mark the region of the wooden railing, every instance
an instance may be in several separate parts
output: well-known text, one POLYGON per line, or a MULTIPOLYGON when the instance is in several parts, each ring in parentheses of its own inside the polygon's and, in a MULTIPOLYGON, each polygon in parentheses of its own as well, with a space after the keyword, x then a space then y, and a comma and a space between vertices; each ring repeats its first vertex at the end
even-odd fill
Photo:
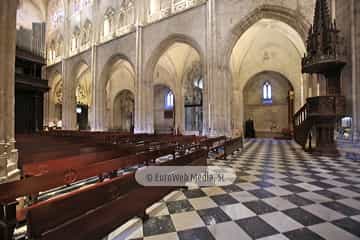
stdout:
POLYGON ((306 103, 294 116, 294 136, 296 141, 305 148, 305 146, 309 138, 309 133, 315 124, 316 121, 331 121, 345 114, 345 97, 341 96, 321 96, 317 97, 308 98, 306 103))

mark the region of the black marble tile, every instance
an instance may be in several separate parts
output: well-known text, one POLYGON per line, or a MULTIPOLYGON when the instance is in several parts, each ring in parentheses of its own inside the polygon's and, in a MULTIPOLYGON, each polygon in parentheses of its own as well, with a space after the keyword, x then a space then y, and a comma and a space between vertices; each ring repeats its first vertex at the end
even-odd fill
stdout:
POLYGON ((337 226, 356 236, 360 237, 360 223, 350 218, 344 218, 346 219, 342 219, 334 221, 332 223, 337 226))
POLYGON ((301 197, 295 194, 293 195, 284 196, 282 197, 294 204, 298 206, 304 206, 314 204, 314 202, 307 199, 301 197))
POLYGON ((236 199, 231 196, 227 194, 225 194, 221 195, 211 196, 211 199, 220 206, 227 205, 229 205, 239 203, 236 199))
POLYGON ((190 199, 195 198, 199 198, 207 196, 201 189, 194 189, 192 190, 188 190, 183 192, 186 197, 190 199))
POLYGON ((360 193, 360 188, 356 187, 351 185, 352 186, 347 186, 342 188, 349 190, 353 192, 360 193))
POLYGON ((309 184, 319 187, 323 189, 335 188, 334 187, 334 186, 330 184, 319 181, 314 181, 316 182, 310 182, 309 184))
POLYGON ((198 228, 185 231, 182 231, 178 232, 179 240, 216 240, 206 227, 202 227, 204 228, 198 228))
POLYGON ((170 214, 180 213, 185 212, 193 211, 194 209, 191 204, 188 200, 182 200, 178 201, 168 202, 166 203, 170 214))
POLYGON ((333 179, 333 180, 347 184, 353 184, 351 185, 359 184, 359 182, 353 181, 348 179, 342 178, 337 178, 333 179))
POLYGON ((290 178, 286 178, 280 179, 287 182, 291 184, 295 184, 302 183, 302 182, 297 180, 293 178, 292 178, 288 177, 290 178))
POLYGON ((151 218, 144 223, 143 226, 143 233, 145 237, 148 236, 163 234, 174 232, 176 232, 176 230, 174 226, 170 216, 168 214, 167 216, 163 216, 154 218, 151 218))
POLYGON ((309 226, 314 225, 325 222, 325 221, 305 210, 300 208, 293 208, 295 209, 290 209, 282 212, 284 213, 293 219, 305 226, 309 226))
POLYGON ((220 208, 211 208, 209 209, 199 210, 198 213, 206 225, 212 225, 224 222, 231 221, 231 218, 220 208))
POLYGON ((277 211, 276 209, 264 202, 260 200, 261 201, 254 201, 243 203, 244 205, 258 215, 260 215, 277 211))
POLYGON ((347 198, 345 196, 329 191, 325 189, 326 190, 313 191, 316 193, 324 196, 331 199, 336 200, 347 198))
POLYGON ((270 225, 260 218, 256 216, 255 217, 243 219, 235 221, 251 238, 255 239, 262 238, 280 233, 270 225))
POLYGON ((285 233, 283 234, 290 240, 326 240, 317 234, 306 228, 301 228, 303 229, 299 229, 285 233))
POLYGON ((322 205, 326 207, 336 211, 346 216, 352 216, 359 215, 360 213, 360 211, 356 209, 350 207, 338 202, 332 201, 334 202, 330 202, 322 203, 322 205))
POLYGON ((226 192, 228 193, 239 192, 243 190, 238 186, 233 184, 231 185, 220 187, 226 192))
POLYGON ((306 192, 308 191, 304 189, 295 185, 284 185, 286 186, 281 186, 281 188, 283 188, 293 193, 297 193, 306 192))
POLYGON ((257 197, 257 198, 262 199, 269 198, 277 196, 269 192, 264 189, 257 189, 255 190, 247 191, 250 193, 257 197))

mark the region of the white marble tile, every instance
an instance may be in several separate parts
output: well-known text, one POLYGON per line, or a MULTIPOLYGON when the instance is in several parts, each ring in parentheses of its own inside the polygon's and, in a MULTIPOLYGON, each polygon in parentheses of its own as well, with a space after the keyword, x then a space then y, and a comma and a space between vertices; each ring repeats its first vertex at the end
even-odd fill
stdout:
POLYGON ((222 189, 218 187, 208 187, 200 189, 206 194, 209 196, 212 196, 225 194, 227 193, 222 189))
POLYGON ((240 204, 236 204, 223 206, 221 208, 228 216, 232 218, 232 220, 237 220, 252 217, 257 215, 245 206, 243 204, 239 203, 240 204))
POLYGON ((252 194, 246 191, 243 191, 239 192, 231 193, 230 195, 240 202, 242 203, 243 202, 248 202, 256 200, 258 200, 258 198, 252 194))
POLYGON ((348 199, 343 199, 338 201, 338 202, 343 203, 343 204, 356 209, 360 210, 360 201, 354 199, 350 199, 350 198, 348 199))
POLYGON ((287 200, 280 197, 276 197, 272 198, 269 198, 262 200, 271 206, 277 209, 278 210, 282 211, 294 208, 297 208, 297 205, 294 204, 287 200))
POLYGON ((337 212, 324 206, 318 204, 314 204, 312 205, 301 207, 304 209, 313 214, 326 221, 333 221, 338 219, 345 218, 345 216, 344 215, 337 212))
POLYGON ((330 199, 325 197, 325 196, 312 192, 304 192, 302 193, 296 194, 302 197, 310 200, 316 203, 319 203, 333 201, 330 199))
POLYGON ((283 188, 279 187, 268 187, 270 188, 266 188, 265 190, 272 193, 277 196, 283 196, 290 195, 293 193, 283 188))
POLYGON ((196 228, 203 227, 205 226, 205 224, 197 213, 193 211, 194 212, 188 212, 176 214, 171 215, 171 218, 175 227, 177 231, 179 231, 196 228))
POLYGON ((346 189, 340 188, 332 188, 327 190, 337 193, 346 197, 352 198, 355 197, 359 197, 360 195, 360 193, 354 192, 346 189))
POLYGON ((304 226, 281 212, 274 212, 276 213, 271 213, 259 216, 261 218, 276 229, 277 230, 282 233, 295 230, 298 229, 305 227, 304 226))
POLYGON ((298 183, 300 184, 295 184, 295 186, 297 186, 309 191, 315 191, 322 190, 322 188, 306 183, 298 183))
POLYGON ((260 189, 260 187, 254 184, 250 183, 240 183, 236 185, 238 186, 242 189, 246 191, 260 189))
POLYGON ((302 182, 308 183, 309 182, 313 182, 314 180, 314 179, 303 176, 297 176, 293 178, 295 179, 302 182))
POLYGON ((198 210, 212 208, 217 207, 217 205, 211 198, 207 197, 200 197, 202 198, 189 199, 189 201, 194 208, 194 209, 198 210))
POLYGON ((321 224, 320 224, 309 227, 310 230, 316 233, 322 237, 327 240, 359 240, 359 238, 345 231, 330 223, 323 223, 321 224))
POLYGON ((227 222, 223 223, 212 225, 208 227, 209 230, 216 239, 217 240, 251 240, 251 239, 244 230, 243 230, 234 222, 227 222))

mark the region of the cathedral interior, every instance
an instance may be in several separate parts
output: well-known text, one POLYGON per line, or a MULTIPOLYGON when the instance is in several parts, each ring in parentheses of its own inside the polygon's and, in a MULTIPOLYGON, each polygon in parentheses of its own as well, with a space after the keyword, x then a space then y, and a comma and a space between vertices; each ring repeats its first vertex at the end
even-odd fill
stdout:
POLYGON ((360 0, 4 0, 0 0, 0 173, 0 240, 252 240, 360 240, 360 0))

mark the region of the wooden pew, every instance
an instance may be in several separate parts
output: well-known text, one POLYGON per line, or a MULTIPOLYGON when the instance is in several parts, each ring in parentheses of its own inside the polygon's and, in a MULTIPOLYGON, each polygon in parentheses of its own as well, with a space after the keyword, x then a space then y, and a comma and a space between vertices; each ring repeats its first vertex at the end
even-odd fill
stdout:
POLYGON ((212 138, 208 138, 202 141, 201 144, 201 145, 205 146, 208 150, 209 151, 215 150, 221 147, 223 147, 226 140, 226 137, 224 136, 219 136, 221 137, 212 138))
MULTIPOLYGON (((2 204, 3 213, 0 217, 0 232, 5 239, 9 239, 8 234, 12 232, 15 226, 14 224, 15 208, 14 199, 23 196, 27 196, 59 186, 69 184, 84 179, 104 173, 111 172, 115 170, 149 162, 150 160, 173 152, 174 148, 169 148, 166 150, 157 150, 150 153, 138 155, 121 159, 115 159, 104 162, 93 164, 89 166, 78 169, 43 175, 38 177, 33 177, 10 183, 0 185, 0 201, 2 204)), ((202 158, 199 159, 199 152, 193 154, 197 161, 187 155, 180 159, 176 159, 170 163, 173 164, 185 164, 191 161, 197 164, 206 164, 206 160, 207 152, 203 151, 201 153, 202 158)), ((63 212, 56 208, 55 212, 58 214, 63 212)), ((34 216, 30 212, 29 219, 34 219, 34 216)), ((35 224, 30 227, 30 230, 39 224, 35 224)), ((132 201, 140 199, 141 198, 135 197, 132 201)), ((36 207, 30 207, 29 210, 33 209, 36 207)), ((43 206, 40 202, 38 206, 43 206)), ((53 239, 52 237, 43 239, 53 239)), ((73 226, 73 222, 69 225, 73 226)), ((101 197, 103 195, 96 195, 101 197)), ((55 219, 59 217, 60 216, 56 216, 55 219)), ((72 205, 73 207, 77 205, 72 205)))
MULTIPOLYGON (((80 154, 62 158, 43 161, 23 165, 23 176, 38 176, 47 173, 52 172, 61 171, 65 169, 69 169, 76 168, 94 163, 125 156, 130 155, 143 153, 150 152, 155 149, 160 149, 164 148, 171 147, 175 148, 175 145, 165 144, 159 143, 161 144, 151 144, 135 145, 127 144, 119 146, 108 146, 108 148, 100 149, 96 151, 88 153, 80 154)), ((43 154, 46 155, 46 153, 43 154)))
MULTIPOLYGON (((134 174, 129 174, 79 191, 47 202, 41 203, 29 209, 28 217, 29 237, 35 240, 50 240, 64 239, 71 240, 100 239, 135 216, 146 217, 146 208, 160 200, 163 197, 176 188, 172 187, 145 187, 141 186, 136 183, 134 174)), ((192 154, 161 165, 206 165, 207 151, 201 150, 192 154)))
POLYGON ((238 137, 229 140, 225 142, 224 147, 224 156, 223 156, 226 161, 227 156, 231 155, 236 151, 242 148, 243 148, 243 139, 242 137, 238 137))

